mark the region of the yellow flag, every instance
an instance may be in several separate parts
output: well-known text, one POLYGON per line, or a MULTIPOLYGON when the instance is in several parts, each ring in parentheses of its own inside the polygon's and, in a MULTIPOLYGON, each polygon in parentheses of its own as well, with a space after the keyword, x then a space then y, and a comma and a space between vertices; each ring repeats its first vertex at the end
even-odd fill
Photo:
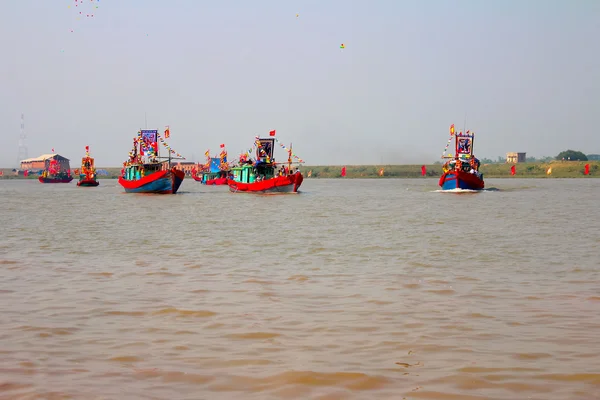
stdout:
POLYGON ((552 172, 552 168, 550 168, 552 167, 548 168, 547 173, 546 171, 547 175, 550 175, 552 172))

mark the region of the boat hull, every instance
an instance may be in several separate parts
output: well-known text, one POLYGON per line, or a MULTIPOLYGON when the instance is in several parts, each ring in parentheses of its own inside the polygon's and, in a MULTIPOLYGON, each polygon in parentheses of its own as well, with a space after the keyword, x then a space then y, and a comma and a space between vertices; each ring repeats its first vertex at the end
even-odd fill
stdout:
POLYGON ((277 177, 258 182, 250 183, 243 183, 228 179, 227 181, 230 191, 234 193, 258 193, 262 194, 269 193, 297 193, 300 186, 303 180, 303 174, 298 173, 286 176, 277 177))
POLYGON ((208 185, 227 185, 228 183, 228 179, 226 178, 214 178, 216 179, 212 179, 205 181, 207 182, 203 182, 203 184, 208 185))
POLYGON ((99 185, 99 183, 97 180, 91 179, 83 179, 77 182, 77 186, 84 187, 95 187, 99 185))
POLYGON ((38 179, 40 183, 70 183, 73 179, 73 177, 63 178, 55 178, 43 177, 39 177, 38 179))
POLYGON ((124 179, 121 175, 118 180, 120 185, 124 187, 126 193, 143 193, 166 194, 176 194, 185 176, 184 172, 174 168, 170 170, 158 171, 146 176, 141 179, 133 181, 124 179))
POLYGON ((460 171, 450 171, 443 174, 440 178, 439 182, 439 186, 444 190, 454 190, 458 189, 469 190, 481 190, 485 187, 483 179, 471 173, 460 171))

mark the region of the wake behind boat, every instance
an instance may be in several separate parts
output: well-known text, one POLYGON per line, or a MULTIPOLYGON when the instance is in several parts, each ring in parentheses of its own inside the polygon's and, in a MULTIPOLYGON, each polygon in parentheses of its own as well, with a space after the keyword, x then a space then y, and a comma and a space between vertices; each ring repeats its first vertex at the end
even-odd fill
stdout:
POLYGON ((454 157, 452 154, 445 156, 445 151, 441 158, 450 159, 443 166, 443 173, 439 181, 439 186, 444 190, 454 190, 458 189, 469 190, 482 190, 485 186, 483 178, 483 174, 479 172, 480 162, 473 154, 474 133, 469 131, 456 133, 453 123, 450 128, 450 137, 446 149, 454 137, 455 145, 454 157))
POLYGON ((269 193, 297 193, 303 181, 303 177, 298 167, 293 172, 292 167, 292 158, 299 159, 295 164, 300 164, 304 162, 293 154, 291 144, 289 150, 275 138, 275 131, 270 131, 270 138, 263 138, 255 137, 256 159, 254 162, 250 157, 252 149, 240 156, 239 165, 232 168, 233 178, 227 180, 231 192, 236 193, 256 193, 260 194, 269 193), (274 155, 274 145, 277 141, 282 148, 288 152, 288 160, 287 165, 278 165, 275 160, 274 155))
MULTIPOLYGON (((129 160, 124 163, 124 167, 118 181, 124 188, 127 193, 144 193, 167 194, 176 194, 185 176, 184 172, 173 167, 171 163, 171 159, 185 159, 173 151, 160 136, 157 130, 140 130, 133 142, 133 148, 129 155, 129 160), (165 159, 165 157, 159 157, 158 141, 160 141, 167 149, 170 155, 166 158, 168 162, 160 162, 159 159, 165 159), (175 154, 180 158, 175 158, 171 157, 171 153, 175 154)), ((169 137, 169 128, 165 132, 165 137, 169 137)))

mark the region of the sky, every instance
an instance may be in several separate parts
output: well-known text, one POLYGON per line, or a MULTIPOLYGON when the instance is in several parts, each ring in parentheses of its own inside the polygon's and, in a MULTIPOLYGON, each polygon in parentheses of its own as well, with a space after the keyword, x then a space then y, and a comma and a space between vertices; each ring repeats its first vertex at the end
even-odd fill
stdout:
MULTIPOLYGON (((231 158, 252 145, 255 135, 266 136, 271 129, 283 144, 293 143, 294 153, 309 165, 378 164, 417 164, 438 161, 449 137, 450 124, 476 132, 474 151, 479 158, 496 158, 512 151, 527 152, 528 156, 554 156, 566 148, 600 154, 600 136, 595 131, 600 123, 600 1, 512 0, 495 1, 389 0, 217 0, 85 0, 75 8, 75 0, 1 0, 0 9, 0 167, 17 167, 22 113, 29 158, 54 151, 72 160, 79 160, 88 144, 98 167, 119 166, 126 159, 137 131, 144 128, 163 130, 170 125, 170 146, 191 161, 203 161, 206 149, 216 154, 225 143, 231 158)), ((275 158, 287 158, 279 148, 275 158)))

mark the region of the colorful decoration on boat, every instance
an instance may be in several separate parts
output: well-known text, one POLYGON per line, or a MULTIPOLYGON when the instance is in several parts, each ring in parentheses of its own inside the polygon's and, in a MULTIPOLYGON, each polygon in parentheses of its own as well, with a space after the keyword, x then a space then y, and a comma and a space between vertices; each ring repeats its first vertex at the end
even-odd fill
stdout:
MULTIPOLYGON (((133 149, 129 153, 129 160, 125 163, 137 163, 141 162, 141 156, 147 155, 151 161, 155 161, 158 154, 158 143, 160 142, 170 153, 178 158, 185 160, 185 157, 173 150, 157 131, 158 130, 140 130, 133 141, 133 149), (139 147, 139 154, 138 151, 138 145, 139 147)), ((164 131, 170 135, 170 128, 167 127, 168 128, 164 131)))
MULTIPOLYGON (((473 155, 473 149, 474 133, 468 131, 455 133, 455 127, 453 123, 450 127, 450 137, 442 154, 442 158, 450 160, 443 164, 442 169, 443 174, 440 178, 439 183, 443 190, 453 190, 457 189, 466 190, 480 190, 484 189, 483 174, 479 171, 480 161, 473 155), (454 150, 455 154, 445 155, 450 143, 454 139, 455 143, 454 150)), ((426 166, 423 165, 421 170, 422 176, 426 176, 426 166)))
POLYGON ((85 146, 85 157, 82 158, 81 166, 81 170, 75 169, 75 175, 79 175, 79 180, 76 186, 93 187, 100 185, 96 179, 96 169, 94 163, 94 159, 90 155, 89 150, 89 146, 85 146))

